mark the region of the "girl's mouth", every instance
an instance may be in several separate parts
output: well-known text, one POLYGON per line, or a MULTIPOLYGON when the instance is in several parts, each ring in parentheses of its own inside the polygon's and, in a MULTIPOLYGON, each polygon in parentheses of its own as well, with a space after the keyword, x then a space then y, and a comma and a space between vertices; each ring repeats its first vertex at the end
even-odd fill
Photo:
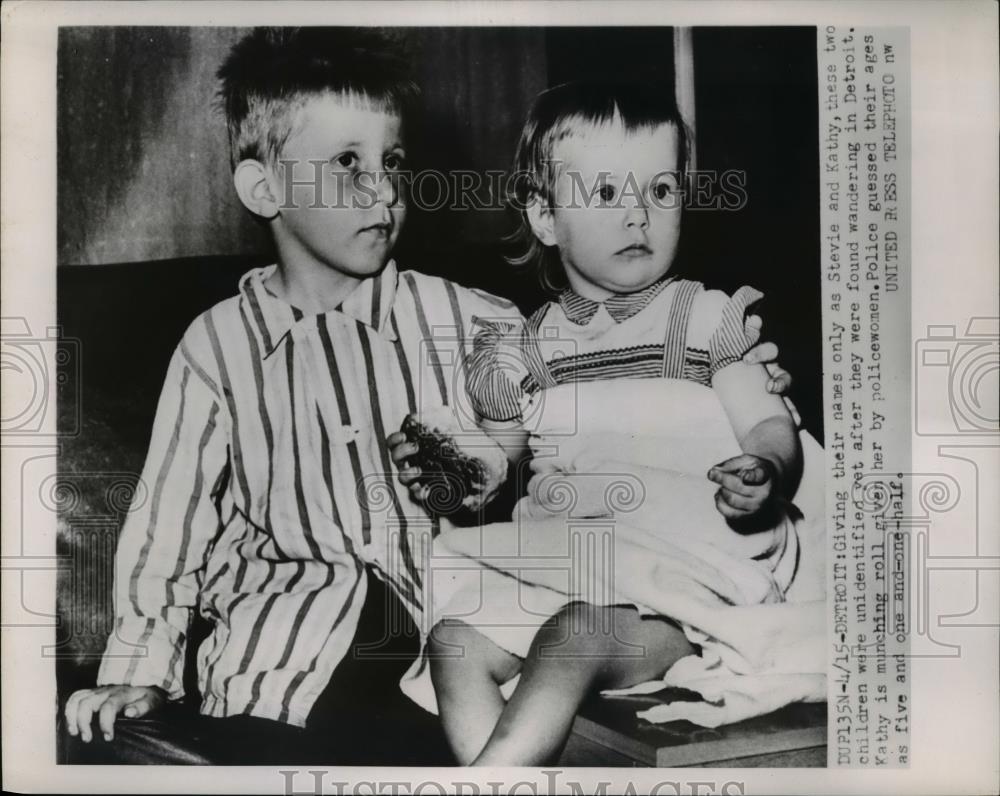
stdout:
POLYGON ((644 244, 632 244, 616 252, 616 255, 631 258, 635 258, 648 256, 652 254, 652 250, 644 244))

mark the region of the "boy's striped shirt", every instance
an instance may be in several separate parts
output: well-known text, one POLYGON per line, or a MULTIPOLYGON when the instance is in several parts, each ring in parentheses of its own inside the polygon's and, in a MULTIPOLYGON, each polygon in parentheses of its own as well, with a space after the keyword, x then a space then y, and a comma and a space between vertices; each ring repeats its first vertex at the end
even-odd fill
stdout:
POLYGON ((175 698, 182 694, 183 646, 191 611, 197 609, 214 623, 214 631, 197 652, 204 713, 217 716, 245 713, 303 725, 313 703, 351 643, 365 595, 365 563, 374 564, 420 624, 425 561, 440 521, 428 517, 398 481, 385 441, 408 413, 446 403, 472 426, 463 366, 475 318, 518 319, 512 303, 414 272, 399 273, 392 262, 379 275, 364 281, 335 311, 307 317, 268 292, 264 284, 274 267, 254 270, 241 279, 239 295, 216 306, 193 322, 173 356, 160 400, 141 489, 121 533, 116 561, 116 624, 102 662, 98 682, 160 686, 175 698))

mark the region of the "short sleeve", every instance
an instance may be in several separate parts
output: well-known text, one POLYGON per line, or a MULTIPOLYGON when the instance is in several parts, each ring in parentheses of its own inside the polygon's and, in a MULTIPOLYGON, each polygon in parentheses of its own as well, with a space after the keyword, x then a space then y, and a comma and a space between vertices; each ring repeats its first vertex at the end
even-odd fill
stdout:
POLYGON ((752 287, 744 286, 735 292, 722 307, 718 322, 709 339, 710 376, 714 377, 718 371, 735 362, 740 361, 745 353, 758 343, 759 336, 756 329, 747 329, 746 320, 750 307, 763 298, 763 294, 752 287))
POLYGON ((476 329, 472 350, 467 362, 467 389, 472 407, 480 417, 498 422, 503 421, 520 420, 524 395, 521 384, 527 372, 523 359, 520 342, 523 332, 523 323, 492 321, 474 318, 476 329))

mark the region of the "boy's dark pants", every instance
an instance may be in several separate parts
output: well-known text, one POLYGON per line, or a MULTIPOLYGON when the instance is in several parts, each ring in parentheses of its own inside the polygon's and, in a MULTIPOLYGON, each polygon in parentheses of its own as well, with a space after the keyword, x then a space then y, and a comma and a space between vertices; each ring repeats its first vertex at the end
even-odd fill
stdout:
POLYGON ((63 741, 62 763, 79 764, 352 765, 454 765, 438 718, 420 709, 399 691, 398 681, 419 651, 419 636, 413 620, 389 589, 369 569, 367 597, 352 650, 344 658, 312 710, 305 729, 249 715, 215 718, 194 714, 180 705, 170 705, 142 719, 117 719, 114 741, 105 743, 95 722, 93 740, 88 745, 65 733, 60 713, 60 731, 63 741), (396 628, 389 616, 403 619, 396 628))

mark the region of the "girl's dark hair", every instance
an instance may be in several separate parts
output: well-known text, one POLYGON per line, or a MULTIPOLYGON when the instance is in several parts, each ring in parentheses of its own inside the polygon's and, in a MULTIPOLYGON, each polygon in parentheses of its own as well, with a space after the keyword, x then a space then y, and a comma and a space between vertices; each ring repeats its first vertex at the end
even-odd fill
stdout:
POLYGON ((555 144, 587 127, 593 128, 619 121, 628 133, 670 124, 677 130, 679 155, 676 167, 680 175, 684 174, 689 158, 690 134, 677 106, 673 86, 655 83, 580 82, 560 84, 541 93, 530 110, 517 147, 512 178, 509 182, 508 204, 519 213, 519 227, 508 239, 520 252, 506 258, 510 264, 532 270, 543 289, 556 294, 567 286, 563 268, 556 248, 544 246, 533 234, 526 213, 528 205, 537 200, 551 204, 560 166, 553 158, 555 144))
POLYGON ((310 98, 331 92, 377 109, 390 109, 405 117, 420 92, 410 76, 409 63, 400 40, 378 28, 320 27, 289 27, 284 28, 256 28, 235 45, 218 71, 219 98, 227 123, 231 160, 234 168, 242 159, 255 159, 268 164, 275 164, 292 131, 296 112, 310 98))

